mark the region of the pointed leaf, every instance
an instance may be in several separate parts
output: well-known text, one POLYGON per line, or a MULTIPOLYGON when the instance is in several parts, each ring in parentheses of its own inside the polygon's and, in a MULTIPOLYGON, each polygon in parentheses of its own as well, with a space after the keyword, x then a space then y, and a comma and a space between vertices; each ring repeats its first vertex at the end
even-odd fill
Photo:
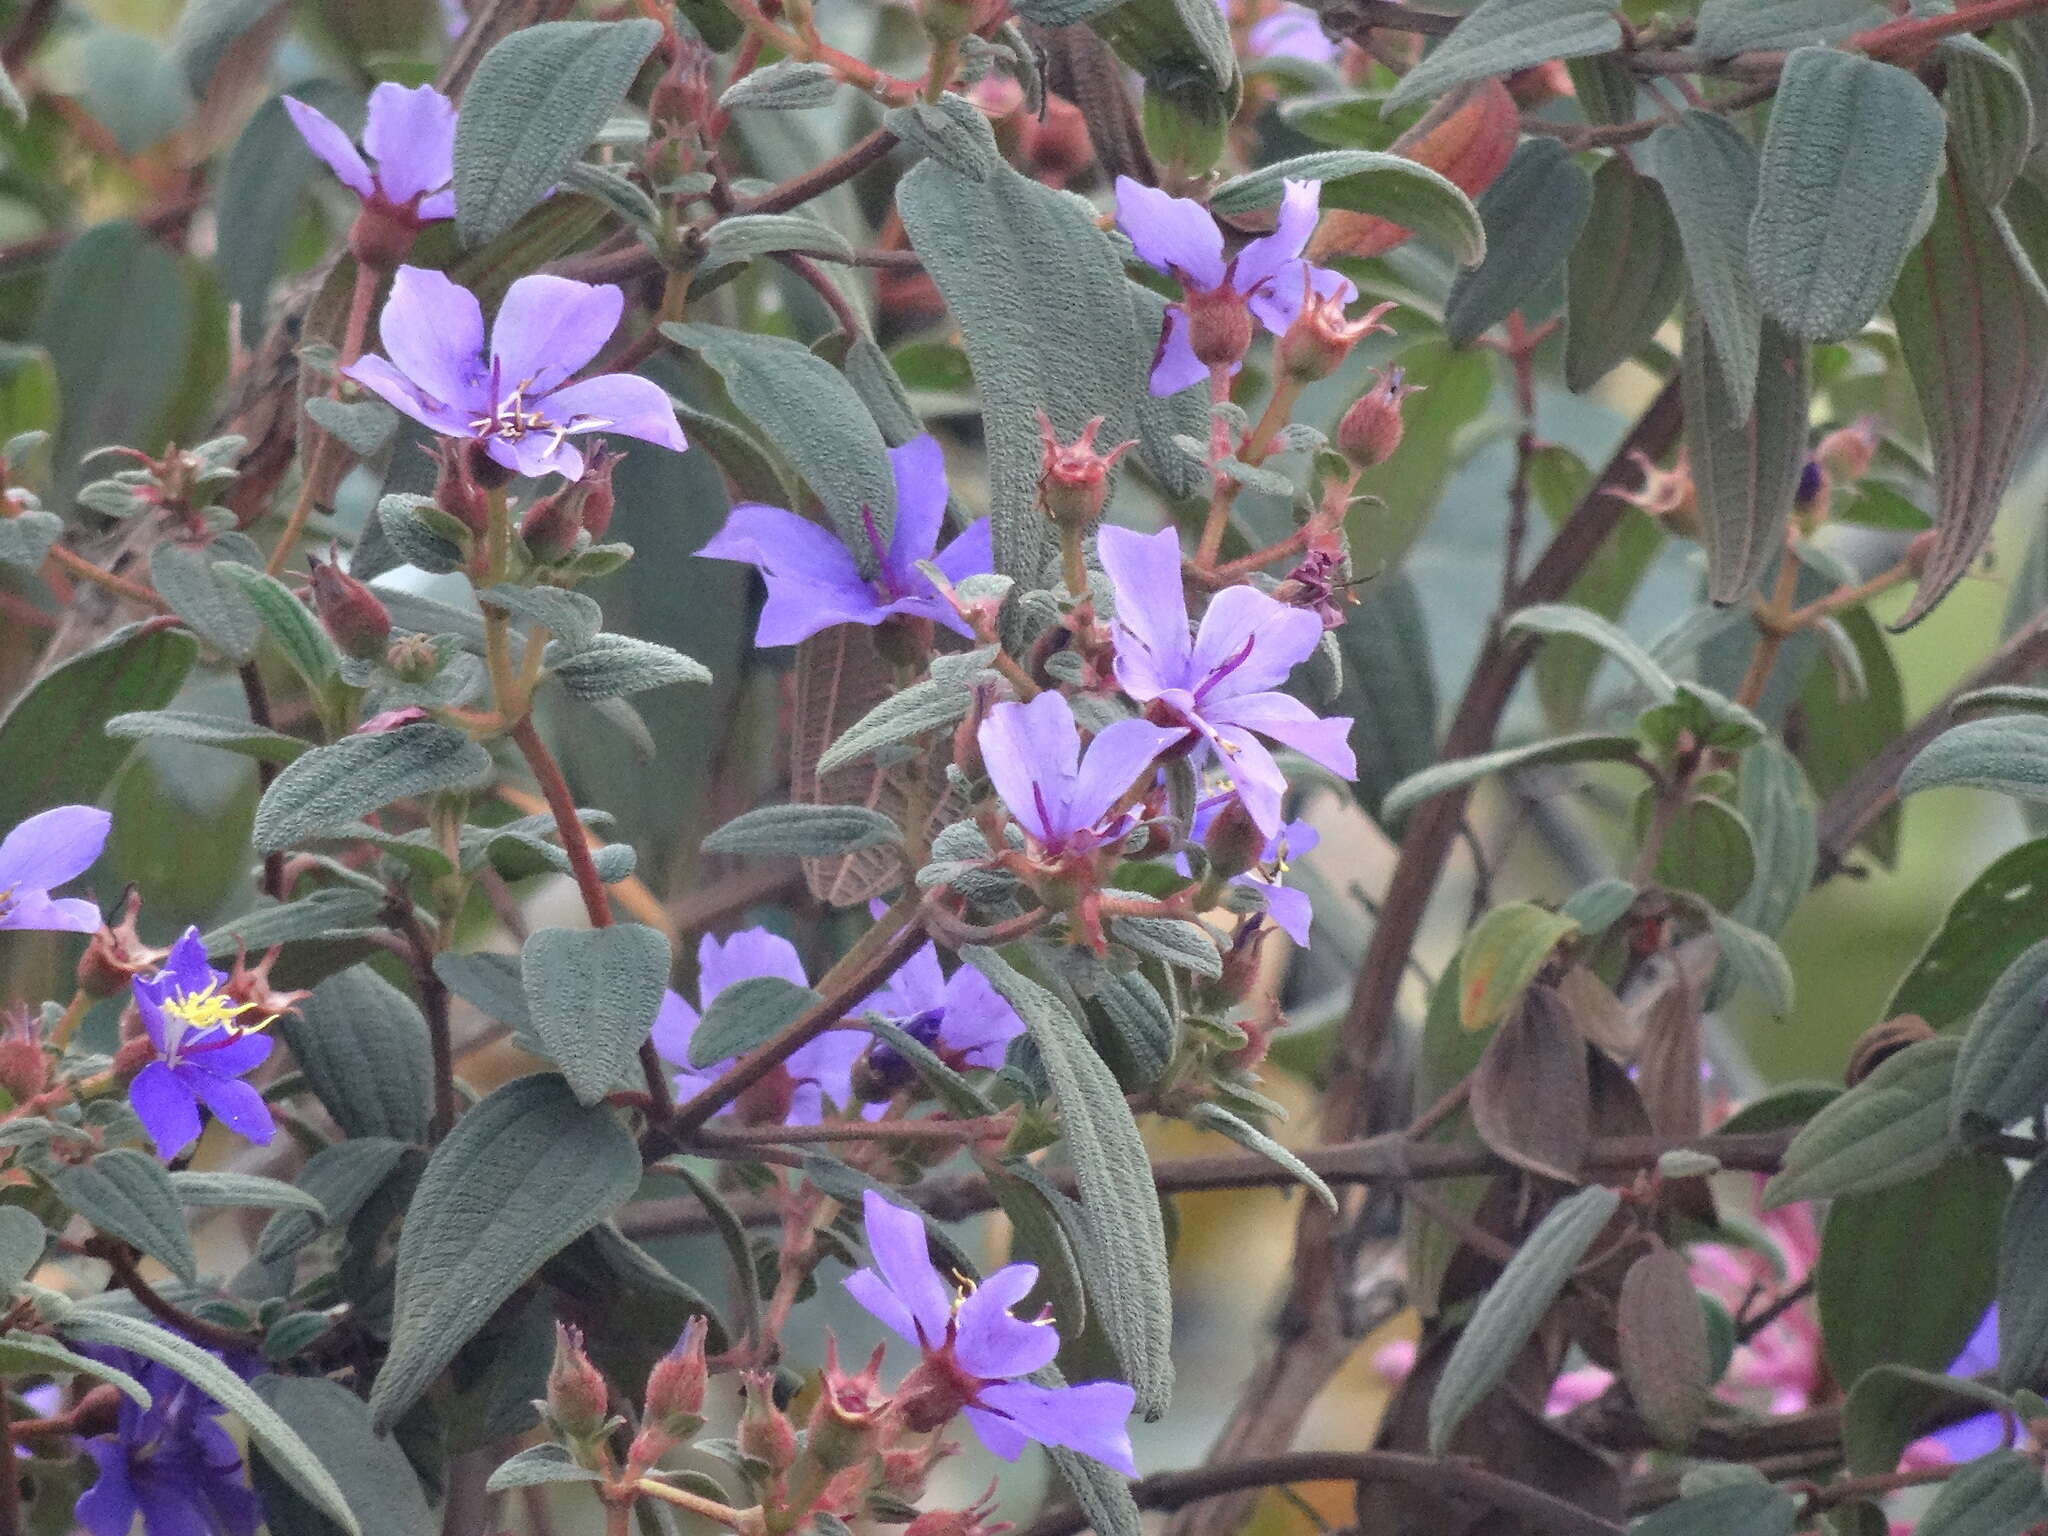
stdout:
POLYGON ((1518 1006, 1524 993, 1549 960, 1558 945, 1578 930, 1573 919, 1526 902, 1511 902, 1490 910, 1475 926, 1459 952, 1461 981, 1459 1019, 1465 1030, 1479 1030, 1495 1024, 1518 1006))
MULTIPOLYGON (((252 1390, 275 1411, 332 1474, 363 1530, 381 1536, 434 1536, 441 1528, 421 1487, 419 1477, 397 1440, 373 1433, 366 1403, 341 1384, 327 1379, 263 1375, 251 1382, 252 1390)), ((278 1528, 277 1490, 263 1487, 265 1474, 284 1475, 259 1448, 257 1478, 273 1528, 278 1528)), ((288 1501, 299 1497, 287 1487, 282 1496, 288 1501)))
POLYGON ((1784 532, 1805 460, 1808 401, 1808 347, 1768 319, 1762 325, 1758 370, 1748 412, 1740 411, 1738 395, 1723 386, 1723 371, 1713 364, 1704 317, 1696 309, 1688 314, 1681 360, 1687 454, 1694 479, 1708 563, 1708 596, 1716 603, 1740 602, 1784 553, 1784 532))
POLYGON ((1694 307, 1704 318, 1716 368, 1734 414, 1746 419, 1753 401, 1758 367, 1762 311, 1749 261, 1748 232, 1758 196, 1759 164, 1756 151, 1729 121, 1697 109, 1658 130, 1646 144, 1646 169, 1664 188, 1681 238, 1694 307))
POLYGON ((183 1207, 164 1167, 153 1158, 131 1148, 114 1148, 78 1165, 60 1166, 50 1173, 50 1181, 64 1203, 96 1228, 135 1247, 189 1283, 196 1279, 197 1261, 185 1227, 183 1207))
POLYGON ((1549 61, 1604 53, 1618 47, 1623 39, 1611 7, 1598 0, 1484 0, 1418 65, 1402 79, 1387 99, 1387 108, 1397 108, 1442 92, 1455 85, 1492 75, 1501 75, 1549 61))
POLYGON ((1290 158, 1227 181, 1211 192, 1207 205, 1217 214, 1232 215, 1279 203, 1286 179, 1311 179, 1321 182, 1321 209, 1361 211, 1384 217, 1436 243, 1466 267, 1480 262, 1487 250, 1487 235, 1479 212, 1464 192, 1440 173, 1404 155, 1359 149, 1337 149, 1290 158))
POLYGON ((1339 1210, 1337 1199, 1324 1180, 1295 1153, 1256 1127, 1213 1102, 1195 1105, 1189 1116, 1191 1123, 1218 1132, 1247 1149, 1266 1157, 1293 1174, 1334 1214, 1339 1210))
POLYGON ((1642 744, 1633 736, 1605 733, 1589 733, 1542 741, 1441 764, 1410 776, 1389 792, 1381 806, 1381 818, 1392 822, 1428 798, 1462 787, 1484 777, 1518 768, 1588 762, 1618 762, 1638 759, 1642 744))
POLYGON ((1768 1210, 1799 1201, 1845 1196, 1888 1188, 1938 1168, 1958 1151, 1948 1136, 1949 1095, 1962 1042, 1952 1036, 1918 1042, 1881 1062, 1869 1076, 1814 1115, 1788 1146, 1779 1172, 1764 1189, 1764 1204, 1768 1210))
POLYGON ((1684 1255, 1659 1243, 1629 1268, 1618 1295, 1617 1318, 1621 1375, 1646 1422, 1664 1444, 1682 1448, 1690 1443, 1710 1404, 1710 1358, 1705 1316, 1684 1255))
POLYGON ((2048 1030, 2042 1026, 2048 1015, 2048 941, 2024 951, 1989 990, 1966 1035, 1956 1065, 1950 1104, 1950 1131, 1959 1138, 1993 1134, 2030 1117, 2048 1102, 2048 1030))
MULTIPOLYGON (((1473 1125, 1486 1145, 1507 1161, 1544 1177, 1567 1183, 1577 1182, 1592 1133, 1591 1087, 1585 1041, 1568 1006, 1552 987, 1536 986, 1493 1036, 1471 1078, 1470 1109, 1473 1125)), ((1470 976, 1470 949, 1461 956, 1461 974, 1470 976)))
POLYGON ((662 933, 636 922, 592 930, 544 929, 529 936, 522 949, 521 973, 532 1033, 559 1068, 581 1104, 592 1106, 625 1084, 662 1003, 671 963, 670 943, 662 933))
MULTIPOLYGON (((1587 219, 1593 200, 1592 182, 1559 140, 1533 137, 1519 146, 1504 173, 1479 197, 1478 210, 1485 229, 1487 259, 1455 278, 1445 304, 1445 332, 1454 345, 1465 346, 1535 297, 1563 265, 1587 219)), ((1523 10, 1529 9, 1528 0, 1516 0, 1523 10)))
POLYGON ((397 800, 438 791, 475 787, 489 778, 493 767, 489 751, 468 737, 445 726, 429 722, 402 726, 393 731, 348 737, 333 745, 308 752, 283 770, 265 792, 257 810, 253 838, 259 851, 280 850, 303 839, 340 832, 365 816, 397 800))
POLYGON ((1678 227, 1658 183, 1636 171, 1626 158, 1616 155, 1595 172, 1589 214, 1567 264, 1565 379, 1569 388, 1583 392, 1647 345, 1679 301, 1685 272, 1678 227))
POLYGON ((1921 750, 1901 776, 1899 790, 1901 797, 1932 788, 1965 787, 1990 790, 2030 800, 2048 800, 2048 716, 2016 715, 1970 721, 1949 729, 1921 750))
POLYGON ((412 999, 364 963, 323 979, 293 1012, 282 1016, 277 1027, 306 1075, 311 1090, 348 1136, 388 1138, 398 1142, 425 1142, 429 1121, 428 1087, 432 1080, 431 1048, 426 1020, 412 999))

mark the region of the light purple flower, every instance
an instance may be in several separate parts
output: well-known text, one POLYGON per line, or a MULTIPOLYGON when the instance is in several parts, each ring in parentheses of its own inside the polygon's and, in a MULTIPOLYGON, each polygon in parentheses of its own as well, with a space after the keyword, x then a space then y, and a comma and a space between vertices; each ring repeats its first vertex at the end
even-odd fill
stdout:
POLYGON ((913 1431, 934 1430, 962 1411, 988 1450, 1013 1462, 1030 1442, 1079 1451, 1129 1476, 1137 1475, 1127 1425, 1136 1398, 1130 1386, 1112 1380, 1048 1388, 1019 1380, 1051 1363, 1061 1343, 1049 1317, 1026 1323, 1010 1312, 1035 1286, 1039 1270, 1030 1264, 1005 1265, 962 1295, 932 1264, 921 1219, 869 1190, 862 1199, 873 1268, 859 1269, 844 1282, 855 1300, 925 1356, 897 1391, 897 1399, 913 1431))
MULTIPOLYGON (((976 968, 962 964, 949 979, 943 972, 935 944, 927 943, 855 1011, 878 1016, 906 1032, 953 1066, 992 1069, 1002 1066, 1008 1042, 1024 1032, 1025 1025, 1014 1009, 976 968)), ((915 1069, 886 1041, 876 1041, 868 1051, 868 1071, 886 1091, 906 1087, 916 1080, 915 1069)), ((870 1104, 870 1119, 886 1111, 886 1104, 870 1104)), ((874 901, 870 911, 879 919, 884 906, 874 901)))
MULTIPOLYGON (((1255 58, 1283 57, 1324 64, 1335 63, 1342 48, 1324 32, 1314 13, 1304 6, 1282 0, 1272 10, 1251 25, 1245 39, 1248 53, 1255 58)), ((1228 21, 1230 15, 1230 0, 1216 0, 1228 21)))
POLYGON ((199 1107, 202 1103, 229 1129, 253 1142, 267 1145, 275 1132, 274 1120, 260 1092, 240 1079, 268 1059, 274 1042, 256 1029, 240 1022, 253 1005, 237 1003, 224 989, 228 976, 210 967, 197 928, 188 928, 172 947, 161 969, 149 977, 136 976, 131 986, 134 1000, 158 1057, 139 1072, 130 1087, 130 1103, 164 1158, 173 1157, 198 1137, 201 1127, 199 1107))
MULTIPOLYGON (((1233 259, 1225 261, 1222 231, 1203 206, 1120 175, 1117 181, 1117 222, 1145 263, 1177 279, 1188 296, 1228 288, 1243 299, 1259 322, 1276 337, 1292 324, 1303 304, 1305 285, 1324 298, 1340 295, 1345 303, 1356 297, 1356 286, 1336 271, 1311 265, 1301 257, 1319 219, 1320 182, 1287 179, 1274 232, 1249 242, 1233 259)), ((1154 395, 1173 394, 1207 378, 1209 371, 1192 349, 1186 307, 1169 305, 1149 386, 1154 395)))
POLYGON ((1112 811, 1164 751, 1186 737, 1186 730, 1138 720, 1119 721, 1098 732, 1083 755, 1071 706, 1064 696, 1048 689, 1028 703, 1002 703, 993 707, 979 728, 977 738, 991 783, 1013 816, 1043 853, 1054 856, 1082 853, 1123 838, 1134 821, 1130 810, 1112 811))
MULTIPOLYGON (((769 1105, 787 1125, 818 1124, 827 1105, 847 1105, 852 1099, 851 1071, 871 1038, 862 1031, 833 1029, 794 1051, 780 1069, 742 1099, 741 1109, 764 1105, 763 1095, 786 1094, 786 1101, 769 1105)), ((699 941, 698 997, 707 1011, 721 992, 739 981, 757 977, 775 977, 802 988, 809 985, 796 949, 788 940, 762 927, 739 931, 723 942, 708 934, 699 941)), ((689 1097, 711 1084, 732 1064, 733 1057, 700 1069, 689 1065, 689 1046, 703 1015, 675 992, 668 990, 652 1029, 652 1040, 661 1056, 680 1067, 674 1081, 678 1094, 689 1097)))
POLYGON ((451 218, 457 213, 452 181, 457 109, 449 99, 427 84, 411 89, 386 81, 371 91, 361 143, 375 168, 337 124, 313 107, 286 94, 282 99, 289 115, 310 148, 365 203, 414 225, 451 218))
POLYGON ((0 843, 0 930, 11 929, 91 933, 101 926, 101 913, 93 902, 79 898, 53 898, 48 892, 82 875, 98 859, 110 830, 111 816, 101 809, 82 805, 64 805, 33 815, 16 825, 0 843))
POLYGON ((1181 576, 1181 553, 1177 533, 1169 527, 1152 536, 1107 526, 1099 532, 1099 555, 1115 591, 1115 667, 1118 681, 1133 699, 1159 706, 1198 733, 1220 758, 1253 820, 1269 838, 1281 831, 1281 802, 1287 782, 1260 736, 1279 742, 1347 779, 1357 776, 1348 717, 1323 718, 1277 687, 1318 647, 1323 631, 1315 612, 1290 606, 1247 586, 1230 586, 1214 596, 1192 637, 1181 576))
POLYGON ((948 497, 941 447, 930 435, 921 435, 889 452, 898 495, 893 532, 885 547, 873 515, 863 508, 863 520, 877 575, 871 580, 863 577, 852 553, 833 532, 787 509, 756 503, 736 504, 721 530, 698 552, 700 556, 752 564, 760 568, 768 591, 755 642, 764 646, 793 644, 834 624, 851 623, 872 627, 896 615, 924 617, 970 637, 972 632, 917 564, 929 560, 954 584, 992 569, 989 521, 979 520, 937 552, 948 497))
POLYGON ((571 376, 592 360, 619 324, 624 294, 614 285, 590 285, 546 274, 524 276, 510 286, 491 327, 488 350, 481 307, 473 294, 437 271, 403 265, 397 272, 378 324, 388 357, 368 353, 343 371, 396 408, 444 436, 480 440, 493 461, 524 476, 558 473, 573 481, 583 473, 584 457, 568 438, 597 431, 623 434, 678 451, 687 446, 667 393, 651 380, 628 374, 605 374, 570 383, 571 376))
MULTIPOLYGON (((1281 884, 1291 860, 1310 852, 1320 842, 1320 835, 1308 822, 1298 819, 1289 822, 1276 834, 1269 837, 1261 853, 1259 867, 1232 877, 1227 884, 1257 889, 1263 893, 1267 916, 1300 947, 1309 947, 1313 916, 1312 905, 1306 893, 1281 884)), ((1189 841, 1202 842, 1217 812, 1236 797, 1233 791, 1207 798, 1199 804, 1189 833, 1189 841)), ((1179 861, 1180 873, 1190 873, 1184 854, 1179 861)))

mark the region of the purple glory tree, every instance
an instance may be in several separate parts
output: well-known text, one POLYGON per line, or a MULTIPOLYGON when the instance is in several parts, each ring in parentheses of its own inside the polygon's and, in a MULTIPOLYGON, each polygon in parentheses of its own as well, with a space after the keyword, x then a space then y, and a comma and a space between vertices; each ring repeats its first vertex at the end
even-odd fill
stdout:
POLYGON ((862 1198, 873 1267, 857 1270, 844 1283, 861 1306, 922 1352, 923 1358, 897 1389, 896 1400, 910 1429, 920 1433, 936 1430, 962 1412, 990 1452, 1013 1462, 1030 1442, 1081 1452, 1129 1476, 1137 1475, 1127 1425, 1136 1397, 1130 1386, 1113 1380, 1047 1388, 1022 1379, 1052 1363, 1061 1341, 1048 1316, 1026 1322, 1010 1312, 1035 1286, 1039 1272, 1033 1264, 1006 1265, 961 1294, 931 1262, 922 1220, 870 1190, 862 1198))
MULTIPOLYGON (((854 1098, 850 1076, 870 1037, 858 1030, 830 1030, 806 1044, 723 1112, 736 1111, 751 1120, 772 1120, 794 1125, 818 1124, 828 1105, 848 1105, 854 1098)), ((698 952, 698 997, 706 1012, 731 985, 754 978, 772 977, 802 988, 810 985, 793 944, 763 927, 739 931, 723 942, 708 934, 700 940, 698 952)), ((690 1044, 704 1016, 675 992, 668 991, 651 1030, 657 1052, 680 1068, 674 1080, 677 1093, 687 1099, 711 1084, 738 1058, 729 1057, 702 1068, 690 1065, 690 1044)))
POLYGON ((369 353, 342 371, 396 408, 444 436, 479 441, 493 461, 519 475, 581 477, 585 457, 569 438, 598 431, 623 434, 678 451, 687 447, 668 394, 651 380, 628 374, 603 374, 570 383, 571 376, 593 359, 616 328, 623 311, 623 293, 614 285, 591 285, 541 273, 513 282, 491 326, 487 349, 482 309, 474 295, 435 270, 399 267, 378 324, 387 356, 369 353))
MULTIPOLYGON (((963 965, 949 978, 943 972, 936 946, 927 942, 884 985, 861 1004, 856 1012, 877 1016, 898 1027, 953 1066, 992 1069, 1002 1066, 1008 1042, 1024 1032, 1024 1022, 977 968, 963 965)), ((909 1086, 917 1077, 909 1062, 887 1042, 877 1041, 868 1052, 868 1068, 880 1087, 889 1091, 909 1086)), ((882 1113, 883 1105, 870 1105, 873 1114, 882 1113)), ((874 903, 874 915, 880 916, 881 903, 874 903)))
POLYGON ((1084 854, 1125 837, 1133 823, 1133 813, 1118 806, 1142 779, 1148 778, 1159 755, 1185 738, 1187 730, 1139 720, 1118 721, 1095 734, 1084 755, 1071 706, 1064 696, 1048 689, 1026 704, 1004 703, 992 707, 976 736, 991 784, 1041 854, 1054 858, 1084 854))
POLYGON ((1172 394, 1210 377, 1211 367, 1200 355, 1191 326, 1192 311, 1218 316, 1221 324, 1242 330, 1224 365, 1234 374, 1250 335, 1245 310, 1275 336, 1284 333, 1299 314, 1307 292, 1347 303, 1357 295, 1356 286, 1338 272, 1306 263, 1301 255, 1319 220, 1320 182, 1287 179, 1274 232, 1249 242, 1234 258, 1225 261, 1222 231, 1205 207, 1120 175, 1117 181, 1117 222, 1143 261, 1181 283, 1184 300, 1168 307, 1150 384, 1153 395, 1172 394))
POLYGON ((768 590, 755 638, 758 645, 791 645, 837 623, 876 626, 892 616, 924 617, 970 637, 972 632, 918 564, 930 560, 953 584, 992 569, 989 521, 981 519, 938 550, 948 493, 942 451, 933 436, 921 435, 888 452, 898 495, 892 535, 885 545, 872 514, 863 507, 862 519, 876 574, 864 578, 852 553, 833 532, 787 509, 753 502, 735 505, 721 530, 698 552, 700 556, 756 565, 768 590))
POLYGON ((92 1536, 130 1536, 139 1517, 143 1536, 252 1536, 264 1519, 260 1503, 244 1479, 242 1454, 217 1417, 226 1410, 206 1393, 165 1366, 126 1351, 88 1346, 84 1352, 137 1378, 151 1396, 146 1410, 124 1395, 120 1399, 114 1433, 85 1440, 83 1448, 99 1469, 97 1479, 75 1504, 75 1519, 92 1536))
POLYGON ((1286 605, 1245 585, 1217 592, 1192 635, 1183 587, 1178 535, 1170 528, 1149 536, 1128 529, 1103 527, 1098 550, 1115 592, 1115 675, 1127 694, 1148 706, 1148 717, 1172 720, 1194 730, 1217 755, 1258 828, 1270 839, 1281 831, 1285 777, 1260 736, 1272 739, 1347 779, 1357 776, 1348 717, 1320 718, 1301 701, 1275 690, 1317 648, 1324 630, 1315 612, 1286 605))
POLYGON ((449 99, 429 85, 409 89, 387 81, 370 92, 362 142, 368 161, 345 131, 317 109, 287 94, 281 100, 309 148, 369 207, 399 223, 413 227, 454 217, 457 209, 452 184, 457 109, 449 99))
POLYGON ((161 969, 149 977, 137 976, 132 983, 133 998, 158 1057, 139 1072, 130 1087, 130 1103, 164 1159, 174 1157, 200 1135, 202 1104, 232 1131, 255 1143, 268 1144, 275 1131, 273 1118, 260 1092, 241 1078, 267 1060, 274 1042, 258 1031, 268 1018, 250 1026, 240 1022, 254 1005, 239 1003, 224 989, 229 978, 209 965, 197 928, 188 928, 172 947, 161 969))
POLYGON ((82 805, 65 805, 25 818, 0 841, 0 930, 11 929, 91 933, 101 926, 102 916, 94 902, 80 898, 55 898, 49 892, 81 876, 98 859, 110 830, 111 816, 101 809, 82 805))

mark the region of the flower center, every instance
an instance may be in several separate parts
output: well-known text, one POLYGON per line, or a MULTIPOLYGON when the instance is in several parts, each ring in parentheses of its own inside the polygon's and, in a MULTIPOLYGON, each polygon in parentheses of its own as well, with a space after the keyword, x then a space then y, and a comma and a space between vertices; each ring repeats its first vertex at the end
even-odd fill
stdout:
POLYGON ((219 1031, 219 1038, 200 1041, 188 1048, 202 1051, 216 1048, 244 1035, 258 1032, 272 1021, 268 1015, 252 1023, 242 1022, 242 1016, 256 1010, 255 1003, 238 1003, 215 983, 202 990, 167 999, 159 1006, 168 1023, 166 1057, 175 1061, 190 1036, 200 1036, 219 1031))
POLYGON ((0 919, 4 919, 16 904, 14 899, 16 887, 11 885, 0 889, 0 919))
MULTIPOLYGON (((555 427, 540 411, 527 408, 524 397, 533 380, 529 379, 521 382, 497 402, 488 413, 470 420, 469 427, 471 432, 482 438, 494 438, 509 442, 521 441, 528 432, 552 430, 560 437, 567 428, 555 427)), ((495 395, 496 378, 494 369, 493 390, 495 395)))

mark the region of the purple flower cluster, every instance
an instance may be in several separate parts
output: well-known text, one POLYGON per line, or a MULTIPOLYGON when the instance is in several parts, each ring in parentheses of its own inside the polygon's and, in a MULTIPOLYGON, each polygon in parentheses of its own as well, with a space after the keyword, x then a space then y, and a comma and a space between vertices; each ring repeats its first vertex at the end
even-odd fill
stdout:
POLYGON ((143 1536, 252 1536, 264 1519, 261 1505, 245 1481, 242 1454, 217 1417, 225 1411, 214 1399, 167 1367, 125 1351, 89 1346, 86 1352, 136 1378, 151 1395, 147 1410, 123 1396, 113 1433, 84 1441, 83 1447, 98 1469, 97 1481, 78 1499, 74 1516, 89 1536, 129 1536, 140 1518, 143 1536))
POLYGON ((197 928, 188 928, 172 947, 160 971, 133 980, 132 995, 157 1058, 139 1072, 130 1087, 130 1103, 163 1158, 173 1157, 196 1140, 201 1130, 201 1104, 231 1130, 254 1143, 267 1144, 275 1133, 275 1122, 260 1091, 240 1079, 267 1060, 274 1045, 270 1037, 257 1032, 269 1019, 245 1022, 254 1005, 237 1002, 225 988, 229 977, 211 967, 197 928))

